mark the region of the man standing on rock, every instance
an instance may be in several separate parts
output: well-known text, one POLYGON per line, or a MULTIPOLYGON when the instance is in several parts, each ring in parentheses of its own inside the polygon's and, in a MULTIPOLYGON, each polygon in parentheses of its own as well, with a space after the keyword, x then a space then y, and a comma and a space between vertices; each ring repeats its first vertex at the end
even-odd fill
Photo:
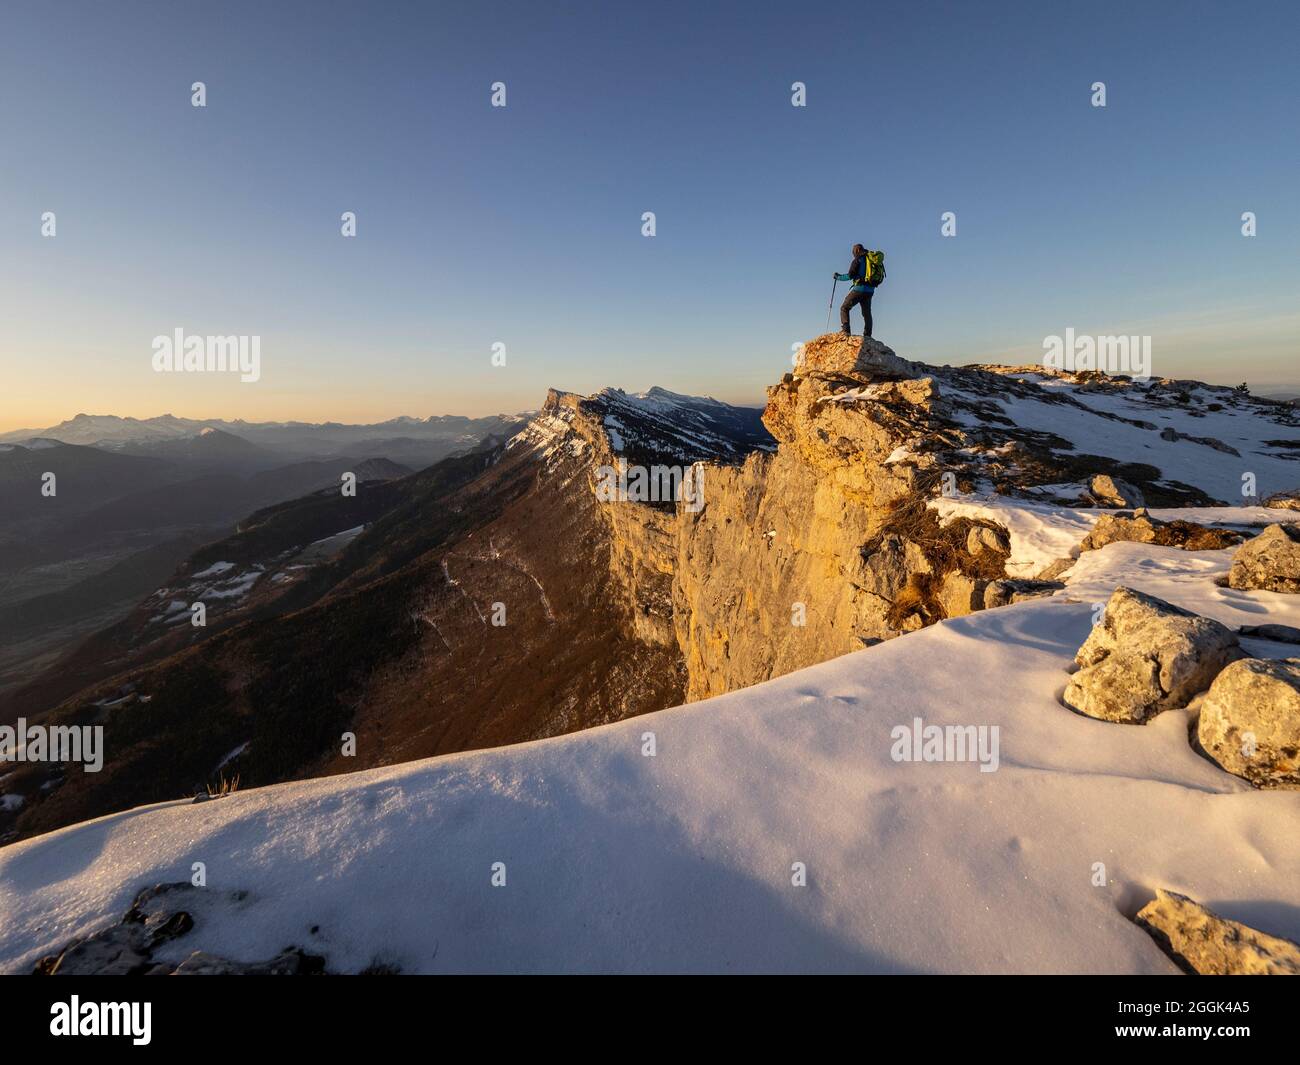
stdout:
POLYGON ((872 336, 873 324, 871 307, 874 290, 884 277, 883 253, 869 252, 860 244, 855 244, 852 249, 853 258, 848 273, 834 275, 836 281, 849 281, 853 283, 840 308, 842 332, 851 337, 850 312, 854 306, 860 306, 864 319, 864 336, 872 336))

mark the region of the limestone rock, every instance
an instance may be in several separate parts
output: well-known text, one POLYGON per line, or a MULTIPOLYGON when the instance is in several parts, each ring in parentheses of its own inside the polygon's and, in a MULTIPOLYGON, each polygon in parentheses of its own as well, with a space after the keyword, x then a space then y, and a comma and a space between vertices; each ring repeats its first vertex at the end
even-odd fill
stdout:
POLYGON ((950 618, 964 616, 983 609, 987 582, 956 571, 952 571, 944 575, 937 597, 946 617, 950 618))
POLYGON ((870 337, 856 338, 837 333, 823 335, 805 344, 797 369, 800 374, 816 373, 825 375, 857 378, 868 381, 917 377, 917 365, 900 358, 886 345, 870 337))
POLYGON ((1187 896, 1157 888, 1157 897, 1138 912, 1135 922, 1147 931, 1173 961, 1186 971, 1201 975, 1300 975, 1300 945, 1219 916, 1187 896))
POLYGON ((1291 489, 1272 494, 1263 501, 1263 506, 1273 509, 1300 510, 1300 489, 1291 489))
POLYGON ((130 908, 118 923, 71 942, 57 955, 42 959, 36 967, 36 973, 46 975, 131 975, 145 972, 151 967, 151 953, 160 945, 188 932, 195 924, 190 914, 179 908, 182 899, 195 889, 187 882, 159 884, 142 890, 136 896, 130 908))
POLYGON ((150 965, 148 938, 142 926, 135 924, 118 924, 68 944, 59 954, 45 958, 38 962, 34 970, 36 975, 131 975, 143 972, 150 965))
POLYGON ((1110 596, 1103 621, 1095 627, 1075 657, 1080 670, 1072 676, 1064 694, 1064 703, 1085 715, 1108 721, 1142 724, 1163 710, 1185 706, 1195 695, 1209 687, 1215 676, 1229 663, 1242 655, 1235 634, 1216 621, 1191 613, 1159 599, 1121 586, 1110 596))
POLYGON ((1278 659, 1249 659, 1237 661, 1223 670, 1213 682, 1201 708, 1197 732, 1198 741, 1205 752, 1224 769, 1261 787, 1300 787, 1300 658, 1278 659))
POLYGON ((1089 483, 1089 493, 1099 506, 1127 508, 1132 507, 1140 507, 1145 505, 1144 497, 1139 489, 1125 481, 1107 474, 1097 474, 1092 477, 1089 483))
POLYGON ((966 547, 967 552, 972 555, 979 555, 984 552, 1009 553, 1010 543, 1008 534, 1004 530, 979 525, 971 527, 967 534, 966 547))
POLYGON ((1242 539, 1241 534, 1228 530, 1217 529, 1182 520, 1167 522, 1151 517, 1145 508, 1139 508, 1131 512, 1122 511, 1102 515, 1080 545, 1080 551, 1095 550, 1114 542, 1127 541, 1178 547, 1190 550, 1217 550, 1232 546, 1242 539))
POLYGON ((1073 567, 1078 559, 1066 557, 1057 559, 1049 564, 1036 574, 1034 579, 1040 581, 1054 581, 1073 567))
POLYGON ((1276 524, 1268 526, 1261 534, 1241 544, 1234 557, 1227 581, 1231 588, 1242 590, 1255 589, 1289 593, 1300 593, 1300 530, 1293 525, 1276 524))

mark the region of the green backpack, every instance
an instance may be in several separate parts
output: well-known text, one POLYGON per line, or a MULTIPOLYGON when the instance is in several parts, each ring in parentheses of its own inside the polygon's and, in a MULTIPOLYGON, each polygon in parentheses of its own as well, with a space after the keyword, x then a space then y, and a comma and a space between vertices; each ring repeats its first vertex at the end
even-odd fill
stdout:
POLYGON ((865 254, 864 277, 865 283, 873 287, 879 286, 885 278, 884 252, 867 250, 865 254))

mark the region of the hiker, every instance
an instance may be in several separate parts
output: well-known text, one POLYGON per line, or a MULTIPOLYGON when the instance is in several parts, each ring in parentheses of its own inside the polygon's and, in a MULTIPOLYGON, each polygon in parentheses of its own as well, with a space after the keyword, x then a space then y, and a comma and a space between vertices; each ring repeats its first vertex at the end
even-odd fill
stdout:
POLYGON ((884 278, 884 258, 882 252, 869 252, 860 244, 855 244, 852 249, 853 258, 848 273, 834 275, 835 281, 849 281, 853 283, 840 308, 840 317, 843 334, 851 337, 850 312, 854 306, 860 306, 864 319, 864 336, 872 337, 873 323, 871 305, 874 291, 884 278))

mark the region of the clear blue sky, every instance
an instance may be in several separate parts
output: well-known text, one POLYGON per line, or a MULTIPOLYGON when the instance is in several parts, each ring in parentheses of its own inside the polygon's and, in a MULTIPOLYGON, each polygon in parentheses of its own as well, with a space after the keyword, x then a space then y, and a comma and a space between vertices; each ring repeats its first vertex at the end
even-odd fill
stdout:
POLYGON ((1151 333, 1156 374, 1299 389, 1300 5, 1291 2, 891 3, 9 3, 0 22, 0 310, 9 398, 0 400, 0 429, 43 424, 79 412, 372 420, 395 415, 512 410, 538 406, 546 388, 664 387, 754 403, 788 365, 790 344, 823 332, 832 271, 845 270, 853 241, 886 249, 890 277, 876 298, 876 335, 904 355, 939 362, 1036 360, 1052 332, 1151 333), (255 385, 150 371, 150 339, 179 326, 192 333, 261 334, 264 379, 255 385), (339 236, 342 211, 357 212, 359 236, 339 236), (41 212, 57 212, 58 237, 40 237, 41 212), (940 237, 941 212, 957 212, 958 237, 940 237), (1260 236, 1242 238, 1240 215, 1256 211, 1260 236), (208 107, 189 106, 193 81, 207 83, 208 107), (508 107, 490 107, 492 82, 506 82, 508 107), (1107 83, 1108 107, 1090 107, 1091 84, 1107 83), (808 107, 790 106, 793 81, 807 83, 808 107), (641 237, 642 212, 657 213, 658 236, 641 237), (507 344, 507 367, 488 365, 495 341, 507 344))

